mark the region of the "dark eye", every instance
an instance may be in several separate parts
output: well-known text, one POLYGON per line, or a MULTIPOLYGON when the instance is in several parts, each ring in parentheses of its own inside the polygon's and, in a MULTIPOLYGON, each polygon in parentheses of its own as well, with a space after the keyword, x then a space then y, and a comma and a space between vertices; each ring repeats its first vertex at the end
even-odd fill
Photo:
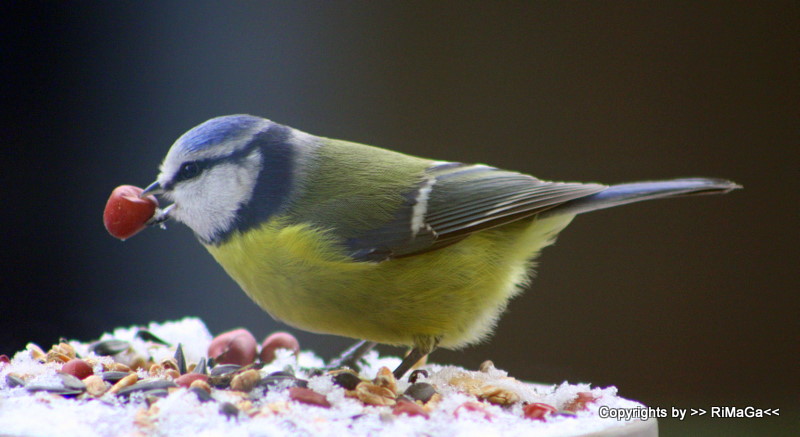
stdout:
POLYGON ((198 175, 200 171, 200 167, 197 162, 187 162, 182 165, 178 173, 178 180, 185 180, 190 179, 198 175))

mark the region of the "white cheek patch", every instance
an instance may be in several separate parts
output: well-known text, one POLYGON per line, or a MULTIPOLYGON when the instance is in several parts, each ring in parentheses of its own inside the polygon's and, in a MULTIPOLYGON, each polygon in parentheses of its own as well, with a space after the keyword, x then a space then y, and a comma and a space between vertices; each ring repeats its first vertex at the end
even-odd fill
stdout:
POLYGON ((251 200, 261 166, 259 153, 254 152, 244 162, 219 164, 204 171, 199 177, 178 184, 170 194, 176 205, 171 214, 174 218, 190 227, 203 241, 210 241, 219 234, 228 230, 234 225, 239 208, 251 200))

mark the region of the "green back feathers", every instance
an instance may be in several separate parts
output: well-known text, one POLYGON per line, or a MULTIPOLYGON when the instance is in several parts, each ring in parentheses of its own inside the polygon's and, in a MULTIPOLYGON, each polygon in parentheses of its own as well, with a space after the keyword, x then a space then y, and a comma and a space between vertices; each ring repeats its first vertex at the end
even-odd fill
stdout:
POLYGON ((392 220, 397 210, 407 199, 403 196, 422 180, 424 171, 432 161, 366 145, 331 139, 322 139, 322 144, 305 165, 305 179, 298 198, 293 201, 286 217, 297 223, 310 223, 325 229, 335 229, 338 235, 346 239, 358 236, 364 231, 375 228, 392 220))
POLYGON ((292 223, 312 225, 336 236, 352 258, 359 261, 382 261, 421 254, 455 244, 472 234, 523 219, 568 201, 602 191, 606 186, 591 184, 545 182, 530 176, 486 166, 428 160, 369 146, 337 140, 319 139, 321 145, 302 163, 303 175, 297 179, 303 182, 285 217, 292 223))

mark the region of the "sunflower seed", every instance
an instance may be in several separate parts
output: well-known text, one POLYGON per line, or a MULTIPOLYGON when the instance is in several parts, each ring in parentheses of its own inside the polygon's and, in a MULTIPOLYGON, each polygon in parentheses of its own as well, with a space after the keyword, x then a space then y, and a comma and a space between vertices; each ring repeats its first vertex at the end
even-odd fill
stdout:
POLYGON ((105 372, 101 372, 99 375, 103 380, 111 383, 115 383, 122 379, 130 374, 129 372, 113 371, 109 371, 105 372))
POLYGON ((242 366, 234 364, 221 364, 213 367, 210 373, 210 376, 220 376, 235 372, 242 368, 242 366))
POLYGON ((174 357, 176 362, 178 371, 181 375, 187 373, 186 361, 184 353, 181 344, 179 343, 176 350, 174 357))
POLYGON ((69 396, 78 395, 84 392, 82 390, 67 388, 63 386, 59 385, 30 385, 25 388, 30 392, 36 392, 43 391, 64 396, 69 396))
POLYGON ((145 330, 139 330, 135 335, 136 337, 141 339, 145 341, 149 341, 155 343, 161 344, 166 346, 170 346, 170 344, 155 335, 149 331, 145 330))
POLYGON ((192 372, 193 373, 204 374, 208 374, 207 366, 207 362, 205 357, 203 357, 194 368, 192 372))
POLYGON ((78 390, 82 391, 86 389, 86 385, 81 380, 74 376, 69 374, 63 373, 59 373, 58 375, 61 380, 64 387, 70 389, 78 390))
POLYGON ((307 388, 308 384, 308 380, 299 379, 292 375, 285 372, 278 371, 270 374, 259 382, 258 386, 263 388, 268 391, 278 389, 285 389, 293 387, 298 387, 307 388))
POLYGON ((111 356, 116 355, 125 351, 130 347, 129 343, 125 341, 114 339, 111 339, 97 342, 90 346, 90 351, 94 352, 96 355, 105 356, 111 356))
POLYGON ((426 404, 436 392, 435 388, 431 384, 423 382, 419 382, 413 384, 407 388, 404 394, 414 400, 418 400, 426 404))
POLYGON ((29 385, 25 388, 30 392, 35 392, 44 391, 65 396, 78 395, 82 393, 86 390, 86 385, 74 376, 66 374, 58 374, 61 381, 61 384, 47 385, 29 385))
POLYGON ((117 392, 117 396, 126 397, 135 392, 145 392, 160 389, 166 389, 178 386, 173 381, 165 380, 145 380, 147 381, 142 381, 122 389, 117 392))
POLYGON ((354 390, 358 384, 362 382, 361 378, 354 374, 348 371, 344 371, 337 374, 333 377, 333 381, 335 384, 344 388, 347 390, 354 390))
POLYGON ((167 397, 169 393, 167 389, 165 388, 157 388, 159 389, 154 389, 145 391, 142 393, 146 396, 144 397, 147 398, 153 397, 162 398, 167 397))

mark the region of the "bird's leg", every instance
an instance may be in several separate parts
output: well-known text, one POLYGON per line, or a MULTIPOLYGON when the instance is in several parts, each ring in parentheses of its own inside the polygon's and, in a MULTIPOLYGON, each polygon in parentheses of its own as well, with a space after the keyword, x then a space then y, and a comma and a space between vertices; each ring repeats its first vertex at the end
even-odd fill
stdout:
POLYGON ((440 340, 440 337, 426 336, 415 336, 414 341, 414 346, 408 354, 404 358, 398 367, 393 372, 396 379, 400 379, 418 362, 434 350, 437 346, 440 340))
POLYGON ((344 367, 348 367, 354 370, 359 370, 358 361, 367 353, 374 348, 378 344, 375 342, 361 340, 345 351, 338 357, 330 362, 325 368, 329 370, 335 370, 344 367))
POLYGON ((428 353, 424 352, 418 348, 414 346, 411 350, 408 355, 406 355, 400 364, 393 372, 396 379, 400 379, 420 360, 425 357, 428 353))

